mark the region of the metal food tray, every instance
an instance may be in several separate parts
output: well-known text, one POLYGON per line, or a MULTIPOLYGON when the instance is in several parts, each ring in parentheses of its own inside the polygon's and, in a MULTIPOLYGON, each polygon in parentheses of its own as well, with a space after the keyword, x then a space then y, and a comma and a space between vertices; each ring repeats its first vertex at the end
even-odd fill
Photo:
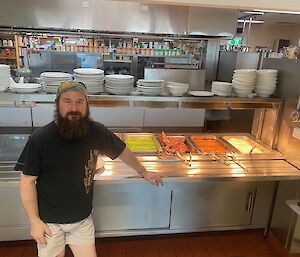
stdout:
POLYGON ((234 135, 232 136, 222 136, 222 139, 225 140, 226 143, 230 145, 235 149, 236 149, 237 153, 244 154, 263 154, 268 153, 271 151, 269 150, 249 137, 250 136, 242 135, 234 135), (250 145, 254 147, 254 150, 257 149, 261 151, 263 153, 255 153, 255 151, 251 153, 250 151, 250 149, 248 153, 246 153, 242 152, 239 148, 230 143, 228 140, 229 140, 232 138, 245 141, 246 142, 250 145))
POLYGON ((228 144, 222 140, 218 137, 213 135, 193 135, 189 137, 190 140, 196 149, 203 154, 213 154, 222 155, 227 154, 225 153, 218 153, 210 151, 204 151, 196 142, 193 138, 193 137, 197 137, 202 139, 215 140, 221 145, 225 148, 227 149, 227 153, 231 153, 238 152, 231 144, 228 144))
MULTIPOLYGON (((187 145, 189 149, 194 149, 194 153, 193 151, 191 154, 199 154, 200 153, 199 149, 194 146, 190 141, 187 136, 171 135, 167 135, 168 138, 179 138, 183 140, 186 145, 187 145)), ((160 143, 162 147, 165 154, 171 156, 176 156, 176 153, 170 153, 165 150, 165 144, 162 139, 160 134, 158 137, 157 135, 158 140, 160 143)), ((188 155, 191 153, 184 153, 183 156, 188 155)))
POLYGON ((150 133, 126 133, 124 134, 123 135, 123 140, 126 144, 128 138, 132 137, 133 138, 149 138, 154 142, 156 149, 157 150, 139 150, 141 151, 135 150, 130 150, 133 152, 137 154, 157 154, 163 151, 160 145, 160 144, 154 134, 150 133))

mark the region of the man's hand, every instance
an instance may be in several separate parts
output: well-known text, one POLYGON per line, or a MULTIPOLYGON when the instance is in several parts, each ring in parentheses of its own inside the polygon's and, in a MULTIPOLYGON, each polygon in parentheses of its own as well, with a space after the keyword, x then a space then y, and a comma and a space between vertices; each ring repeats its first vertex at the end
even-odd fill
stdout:
POLYGON ((40 219, 31 223, 31 235, 38 244, 47 244, 47 242, 45 238, 45 235, 52 236, 51 230, 50 229, 47 224, 46 224, 41 220, 40 219))
POLYGON ((162 185, 163 185, 163 181, 161 175, 155 172, 145 171, 144 178, 145 180, 154 185, 158 186, 159 184, 162 185))

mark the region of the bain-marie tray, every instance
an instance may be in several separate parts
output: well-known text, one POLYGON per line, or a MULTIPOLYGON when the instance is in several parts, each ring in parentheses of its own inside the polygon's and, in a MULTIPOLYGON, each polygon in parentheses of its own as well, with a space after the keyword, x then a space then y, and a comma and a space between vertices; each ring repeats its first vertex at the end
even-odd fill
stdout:
POLYGON ((133 152, 139 154, 157 154, 163 151, 157 139, 154 134, 150 133, 125 133, 127 134, 123 134, 123 139, 129 149, 133 152))
POLYGON ((227 143, 231 145, 236 149, 242 154, 262 154, 270 152, 269 150, 253 140, 249 137, 247 136, 241 135, 239 136, 224 136, 222 137, 227 143))
POLYGON ((166 155, 178 155, 178 154, 182 155, 199 153, 199 150, 195 148, 193 144, 189 141, 188 137, 180 135, 167 135, 163 133, 157 137, 166 155))
POLYGON ((221 154, 223 155, 227 153, 233 153, 235 152, 233 148, 229 145, 222 141, 219 137, 210 135, 191 135, 190 138, 191 142, 197 147, 202 154, 221 154))

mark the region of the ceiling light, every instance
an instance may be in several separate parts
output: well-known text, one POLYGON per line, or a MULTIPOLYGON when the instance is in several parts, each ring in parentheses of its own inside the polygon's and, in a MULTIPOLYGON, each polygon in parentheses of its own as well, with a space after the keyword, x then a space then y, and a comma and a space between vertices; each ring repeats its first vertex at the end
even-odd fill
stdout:
POLYGON ((265 22, 262 20, 250 20, 252 21, 248 20, 239 19, 238 22, 241 23, 250 23, 251 21, 251 24, 255 24, 253 23, 257 24, 261 24, 265 22))
POLYGON ((287 11, 283 11, 282 9, 282 11, 278 10, 253 10, 259 12, 274 13, 289 14, 300 14, 300 12, 287 11))

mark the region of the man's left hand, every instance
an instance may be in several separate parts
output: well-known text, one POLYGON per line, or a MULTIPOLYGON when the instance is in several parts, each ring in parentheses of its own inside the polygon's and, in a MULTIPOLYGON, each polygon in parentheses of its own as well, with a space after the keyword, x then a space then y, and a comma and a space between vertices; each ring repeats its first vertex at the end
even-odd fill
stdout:
POLYGON ((155 172, 146 171, 144 175, 144 179, 150 183, 157 186, 162 185, 163 185, 163 183, 162 176, 159 174, 155 172))

